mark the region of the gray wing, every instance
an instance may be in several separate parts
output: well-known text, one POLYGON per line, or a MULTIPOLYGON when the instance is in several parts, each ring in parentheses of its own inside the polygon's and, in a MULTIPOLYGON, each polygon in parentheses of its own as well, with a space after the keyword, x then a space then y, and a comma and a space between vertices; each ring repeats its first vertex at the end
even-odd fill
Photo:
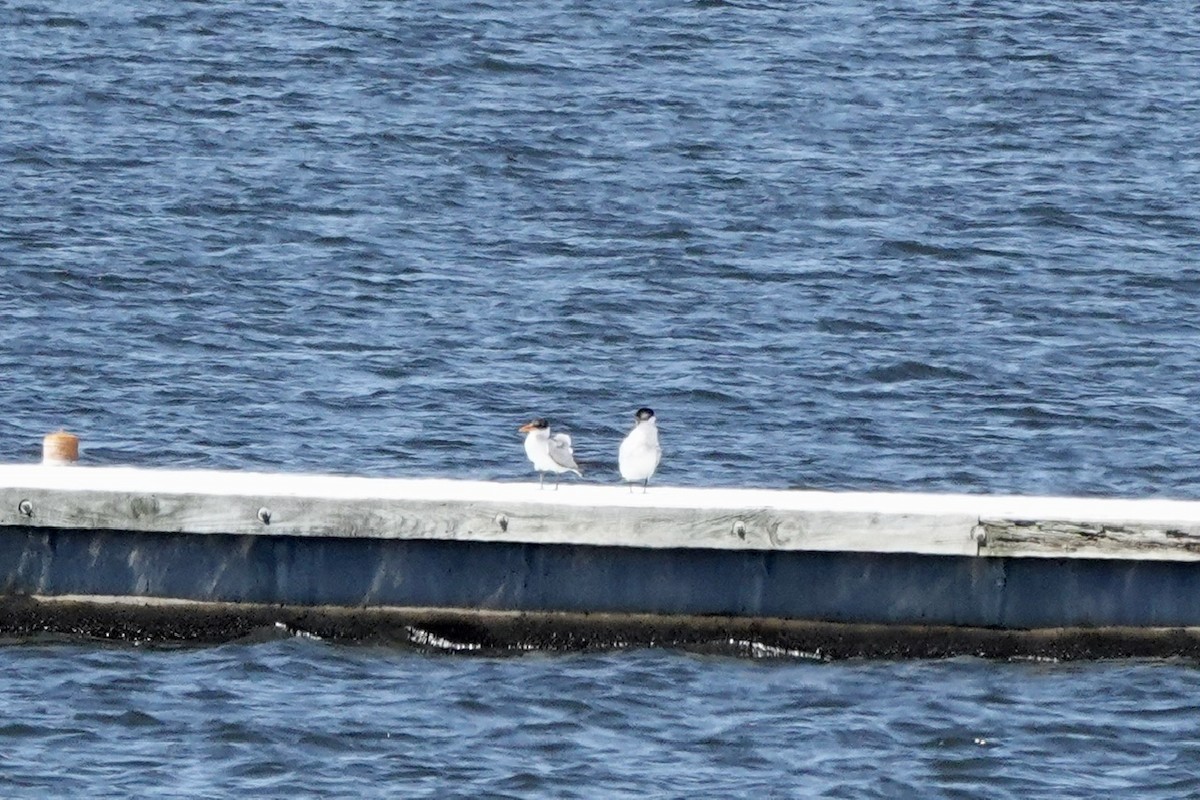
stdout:
POLYGON ((572 443, 570 436, 564 433, 556 433, 549 438, 549 455, 554 462, 565 468, 579 473, 579 469, 574 459, 572 443))

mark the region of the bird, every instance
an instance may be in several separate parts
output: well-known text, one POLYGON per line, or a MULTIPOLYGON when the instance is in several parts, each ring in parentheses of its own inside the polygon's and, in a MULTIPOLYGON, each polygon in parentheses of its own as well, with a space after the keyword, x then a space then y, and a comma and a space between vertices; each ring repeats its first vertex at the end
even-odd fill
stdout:
POLYGON ((623 479, 629 483, 630 493, 634 483, 641 481, 645 493, 649 479, 654 473, 661 460, 661 449, 655 415, 652 409, 644 407, 636 410, 634 427, 622 442, 619 448, 618 459, 620 473, 623 479))
POLYGON ((565 472, 574 472, 577 476, 583 477, 574 458, 571 437, 565 433, 551 434, 547 420, 543 418, 536 418, 518 429, 526 435, 524 444, 525 450, 534 467, 539 473, 539 488, 544 488, 544 477, 546 472, 554 472, 556 477, 555 488, 557 490, 561 474, 565 472))

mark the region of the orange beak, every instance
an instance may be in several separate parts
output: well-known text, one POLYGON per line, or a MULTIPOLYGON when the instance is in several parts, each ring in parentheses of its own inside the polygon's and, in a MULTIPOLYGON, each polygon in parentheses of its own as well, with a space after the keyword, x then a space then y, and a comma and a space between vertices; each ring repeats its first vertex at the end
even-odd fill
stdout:
POLYGON ((528 423, 517 429, 521 432, 529 432, 535 429, 533 423, 528 423))

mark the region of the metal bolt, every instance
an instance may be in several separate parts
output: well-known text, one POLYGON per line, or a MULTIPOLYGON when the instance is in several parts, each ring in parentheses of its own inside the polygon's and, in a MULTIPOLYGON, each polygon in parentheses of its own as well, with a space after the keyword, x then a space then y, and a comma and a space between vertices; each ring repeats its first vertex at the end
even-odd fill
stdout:
POLYGON ((19 501, 18 509, 20 514, 26 517, 32 517, 33 513, 33 504, 27 499, 19 501))
POLYGON ((740 539, 745 540, 747 531, 745 523, 741 520, 734 521, 732 532, 740 539))
POLYGON ((496 516, 495 519, 496 524, 499 526, 502 532, 507 532, 508 524, 509 520, 507 516, 501 513, 496 516))
POLYGON ((271 518, 271 511, 265 507, 261 507, 257 513, 257 518, 265 525, 269 525, 271 518))

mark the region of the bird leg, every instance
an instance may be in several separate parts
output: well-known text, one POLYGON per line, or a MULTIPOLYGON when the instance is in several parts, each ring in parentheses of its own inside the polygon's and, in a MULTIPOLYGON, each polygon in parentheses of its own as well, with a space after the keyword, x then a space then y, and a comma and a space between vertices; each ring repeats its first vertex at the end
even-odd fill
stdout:
POLYGON ((544 489, 544 472, 539 472, 539 489, 544 489))

